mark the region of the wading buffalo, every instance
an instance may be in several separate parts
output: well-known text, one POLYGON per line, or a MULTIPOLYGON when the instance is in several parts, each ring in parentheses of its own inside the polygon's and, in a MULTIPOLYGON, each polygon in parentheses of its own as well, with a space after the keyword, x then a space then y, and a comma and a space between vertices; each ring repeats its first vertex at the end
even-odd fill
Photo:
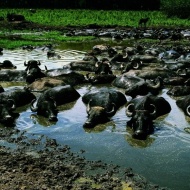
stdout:
POLYGON ((95 65, 96 69, 95 70, 95 74, 112 74, 111 65, 108 59, 107 58, 103 58, 101 61, 97 61, 95 65))
MULTIPOLYGON (((35 81, 37 79, 45 77, 46 75, 40 68, 39 66, 41 65, 40 61, 33 60, 29 60, 28 63, 24 62, 24 66, 26 66, 26 67, 25 71, 27 72, 26 81, 27 83, 31 83, 35 81)), ((46 67, 45 68, 46 70, 46 67)))
POLYGON ((5 102, 9 99, 12 99, 13 100, 16 107, 24 106, 25 105, 31 103, 31 102, 35 97, 35 95, 29 91, 27 87, 23 88, 23 89, 15 87, 15 88, 7 90, 1 93, 0 94, 0 102, 5 102))
POLYGON ((173 96, 177 97, 178 96, 185 96, 190 94, 190 86, 186 86, 182 85, 184 86, 175 86, 171 88, 167 91, 167 94, 173 96))
POLYGON ((90 91, 87 93, 82 97, 82 101, 86 104, 87 104, 87 108, 86 110, 88 115, 88 119, 86 121, 83 126, 89 128, 95 127, 97 124, 104 123, 110 120, 108 119, 113 116, 119 108, 127 102, 125 95, 122 93, 113 89, 107 88, 100 88, 102 89, 94 90, 90 91))
POLYGON ((183 98, 176 100, 176 103, 178 107, 182 109, 185 114, 186 115, 190 117, 190 95, 186 95, 188 96, 184 96, 183 98))
POLYGON ((59 86, 49 89, 42 93, 38 99, 39 100, 34 99, 31 103, 31 105, 30 107, 32 112, 37 112, 38 115, 41 115, 48 118, 50 122, 51 121, 57 121, 57 106, 77 100, 80 96, 80 95, 74 88, 69 85, 64 85, 66 86, 59 86), (36 106, 34 106, 34 104, 37 100, 36 106))
POLYGON ((13 82, 17 81, 24 82, 26 81, 26 75, 27 75, 26 71, 22 70, 11 70, 7 69, 9 70, 5 69, 7 70, 0 70, 0 81, 15 81, 13 82))
POLYGON ((5 60, 1 63, 0 61, 0 68, 8 68, 6 69, 15 68, 13 69, 17 68, 12 62, 8 60, 5 60))
POLYGON ((0 123, 7 125, 5 126, 9 125, 8 126, 13 124, 15 119, 16 119, 17 116, 18 118, 19 114, 17 113, 12 112, 16 109, 14 108, 16 108, 13 100, 11 99, 7 99, 7 101, 5 102, 0 102, 0 123))
POLYGON ((159 97, 152 95, 149 94, 145 96, 140 96, 134 99, 127 103, 126 111, 126 115, 133 118, 127 122, 127 126, 131 127, 132 128, 134 132, 133 137, 139 139, 143 140, 147 138, 147 135, 151 134, 154 130, 153 125, 153 120, 154 120, 158 117, 166 114, 170 112, 171 111, 171 107, 169 103, 162 97, 159 97))

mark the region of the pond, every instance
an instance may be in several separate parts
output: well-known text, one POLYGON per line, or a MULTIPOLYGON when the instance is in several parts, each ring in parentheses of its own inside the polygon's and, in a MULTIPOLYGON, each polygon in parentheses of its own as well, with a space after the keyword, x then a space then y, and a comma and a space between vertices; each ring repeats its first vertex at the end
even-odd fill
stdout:
MULTIPOLYGON (((101 160, 108 163, 116 164, 124 168, 132 167, 135 172, 140 174, 147 178, 147 180, 153 183, 176 190, 190 190, 190 134, 184 130, 190 127, 190 118, 186 117, 182 111, 176 105, 175 100, 166 94, 168 89, 163 89, 160 94, 170 103, 172 110, 169 114, 155 120, 155 130, 154 134, 150 135, 147 140, 136 140, 131 137, 131 131, 126 127, 126 123, 130 118, 125 115, 125 105, 112 117, 110 122, 97 126, 93 129, 84 129, 83 124, 87 117, 86 108, 81 98, 89 89, 102 87, 100 85, 96 86, 89 85, 75 85, 75 89, 80 93, 81 97, 76 101, 59 107, 58 120, 56 123, 52 123, 41 117, 37 117, 30 109, 28 105, 19 109, 20 115, 16 122, 17 129, 26 131, 26 135, 34 134, 41 135, 43 134, 57 140, 58 143, 69 145, 73 151, 85 150, 84 155, 87 159, 94 160, 101 160)), ((95 42, 71 43, 65 43, 55 49, 56 53, 60 55, 61 59, 52 58, 48 59, 45 51, 40 48, 31 51, 27 51, 22 49, 8 50, 4 50, 3 56, 0 56, 0 62, 7 59, 13 62, 17 67, 17 69, 25 69, 23 62, 32 59, 41 61, 41 69, 45 64, 48 69, 60 68, 72 61, 82 59, 85 52, 91 49, 94 45, 108 42, 102 41, 93 41, 95 42)), ((23 86, 23 83, 12 83, 2 82, 1 84, 6 90, 12 86, 23 86)))

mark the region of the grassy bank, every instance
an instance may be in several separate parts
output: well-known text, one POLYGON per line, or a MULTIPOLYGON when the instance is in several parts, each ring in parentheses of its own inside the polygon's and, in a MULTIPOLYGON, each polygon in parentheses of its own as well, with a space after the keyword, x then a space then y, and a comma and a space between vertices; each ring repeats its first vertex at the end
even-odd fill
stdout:
POLYGON ((25 45, 40 45, 50 43, 53 41, 55 42, 72 41, 90 40, 94 37, 65 37, 61 31, 56 30, 56 28, 66 27, 70 26, 71 27, 77 26, 82 27, 87 25, 94 24, 101 26, 111 26, 134 27, 138 27, 138 22, 140 18, 147 17, 151 18, 149 24, 148 22, 148 27, 164 27, 171 28, 175 27, 179 28, 181 27, 188 28, 190 25, 190 20, 186 19, 172 18, 168 18, 163 12, 159 11, 122 11, 84 10, 61 10, 57 9, 53 10, 41 9, 37 9, 36 13, 32 13, 27 9, 0 9, 0 16, 5 18, 5 20, 0 22, 0 41, 1 47, 8 48, 12 48, 19 47, 25 45), (26 20, 32 23, 35 23, 38 27, 27 29, 27 27, 25 32, 18 29, 20 28, 14 29, 10 28, 11 24, 6 21, 6 17, 7 13, 12 13, 21 14, 25 16, 26 20), (47 31, 39 34, 40 29, 42 31, 47 31), (24 32, 26 34, 20 34, 24 32), (51 27, 51 30, 48 29, 51 27))

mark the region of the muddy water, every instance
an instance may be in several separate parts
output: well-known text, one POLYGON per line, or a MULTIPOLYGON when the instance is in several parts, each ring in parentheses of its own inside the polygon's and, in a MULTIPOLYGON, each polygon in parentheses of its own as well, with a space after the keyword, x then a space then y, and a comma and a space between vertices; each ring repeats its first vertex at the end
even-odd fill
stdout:
MULTIPOLYGON (((186 128, 190 128, 190 118, 184 116, 183 112, 175 105, 175 100, 166 94, 167 89, 165 89, 159 94, 171 103, 172 110, 169 114, 159 118, 155 122, 155 132, 147 140, 143 141, 135 140, 131 138, 131 131, 126 128, 126 122, 130 119, 125 114, 125 107, 123 107, 112 117, 111 121, 103 125, 99 125, 93 129, 85 130, 82 126, 87 117, 85 106, 80 98, 75 102, 68 104, 59 107, 58 120, 56 123, 50 123, 45 118, 37 116, 32 112, 28 106, 19 108, 20 116, 16 121, 16 128, 27 131, 27 135, 33 134, 44 134, 52 138, 56 139, 58 143, 70 145, 73 151, 85 150, 84 156, 89 159, 98 160, 102 160, 106 162, 117 164, 125 168, 132 167, 134 171, 145 176, 148 180, 161 186, 165 186, 174 190, 190 190, 190 134, 185 131, 186 128)), ((0 57, 0 61, 7 59, 11 60, 19 69, 24 69, 23 62, 32 59, 40 60, 42 64, 41 69, 45 64, 48 69, 59 68, 71 61, 81 59, 86 51, 92 48, 93 44, 85 43, 79 44, 75 43, 64 44, 55 51, 61 56, 61 59, 53 58, 47 60, 46 52, 40 48, 30 51, 23 50, 19 49, 15 50, 4 50, 4 54, 0 57)), ((82 97, 89 89, 102 87, 100 86, 93 87, 89 85, 75 87, 82 97)), ((20 83, 2 83, 6 90, 11 86, 24 85, 20 83)))

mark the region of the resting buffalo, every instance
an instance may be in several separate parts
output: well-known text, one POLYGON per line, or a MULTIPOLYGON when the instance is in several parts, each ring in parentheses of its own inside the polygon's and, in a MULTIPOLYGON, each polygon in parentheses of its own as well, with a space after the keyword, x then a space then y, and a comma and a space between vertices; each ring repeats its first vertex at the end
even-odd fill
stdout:
POLYGON ((0 85, 0 93, 3 92, 4 92, 4 88, 0 85))
MULTIPOLYGON (((26 81, 27 83, 31 83, 35 81, 36 79, 45 77, 46 75, 40 68, 39 66, 41 65, 40 61, 33 60, 29 60, 28 63, 24 62, 24 66, 26 66, 26 67, 25 71, 27 72, 26 81)), ((46 66, 45 69, 47 69, 46 66)))
POLYGON ((172 88, 168 90, 167 94, 173 96, 177 97, 178 96, 182 96, 189 95, 190 93, 190 86, 176 86, 172 87, 172 88))
POLYGON ((86 76, 86 81, 91 83, 92 85, 97 84, 102 84, 111 83, 116 77, 115 75, 111 74, 110 75, 104 74, 98 74, 93 76, 89 76, 90 74, 91 73, 87 73, 86 76))
POLYGON ((12 62, 8 60, 5 60, 1 63, 0 61, 0 68, 6 68, 10 69, 11 68, 15 68, 13 69, 17 68, 12 62))
POLYGON ((23 15, 12 13, 8 13, 7 15, 7 19, 9 22, 20 21, 25 21, 25 17, 23 15))
POLYGON ((97 124, 104 123, 110 120, 108 119, 113 116, 119 108, 127 102, 126 98, 124 94, 116 90, 108 88, 100 88, 102 89, 94 90, 90 91, 87 93, 82 97, 82 101, 86 104, 87 104, 87 109, 88 118, 84 124, 83 126, 89 128, 95 127, 97 124))
POLYGON ((186 95, 188 96, 184 96, 183 98, 176 100, 176 103, 178 107, 182 109, 185 114, 186 115, 190 117, 190 95, 186 95))
POLYGON ((74 88, 69 85, 64 85, 66 86, 59 86, 49 89, 42 93, 38 99, 39 100, 34 99, 32 102, 30 107, 32 112, 37 112, 38 115, 41 115, 48 118, 51 121, 57 121, 57 106, 77 100, 80 96, 80 95, 74 88), (37 103, 35 107, 34 104, 36 102, 37 100, 37 103))
POLYGON ((26 81, 26 75, 27 75, 26 71, 22 70, 11 70, 7 69, 9 70, 5 69, 7 70, 0 70, 0 81, 15 81, 13 82, 17 81, 24 82, 26 81))
POLYGON ((154 120, 158 117, 166 114, 170 112, 171 111, 171 107, 169 103, 162 97, 159 97, 152 95, 149 94, 145 96, 140 96, 128 102, 126 109, 126 115, 130 117, 132 117, 131 120, 127 122, 127 126, 128 126, 132 128, 134 132, 133 137, 139 139, 143 140, 147 138, 147 135, 151 134, 153 131, 153 120, 154 120))
POLYGON ((17 113, 12 112, 16 109, 14 108, 16 108, 13 100, 11 99, 7 99, 7 101, 5 102, 0 102, 0 123, 7 125, 5 126, 10 125, 12 125, 14 122, 15 118, 19 116, 19 114, 17 113))
POLYGON ((95 70, 95 74, 112 74, 111 65, 108 59, 107 58, 103 58, 101 61, 97 61, 95 65, 96 69, 95 70))
POLYGON ((125 74, 123 74, 115 79, 112 83, 112 85, 120 88, 124 88, 125 90, 125 94, 132 97, 133 98, 137 96, 138 95, 146 95, 150 92, 155 95, 158 94, 162 86, 162 81, 160 77, 157 78, 157 80, 156 84, 152 84, 149 82, 139 77, 133 76, 128 76, 125 74))
POLYGON ((31 103, 31 102, 35 97, 35 95, 29 91, 30 90, 26 87, 22 89, 20 88, 15 87, 15 88, 7 90, 1 93, 0 94, 0 100, 1 102, 5 102, 9 99, 12 99, 13 100, 16 107, 24 106, 25 105, 31 103))

